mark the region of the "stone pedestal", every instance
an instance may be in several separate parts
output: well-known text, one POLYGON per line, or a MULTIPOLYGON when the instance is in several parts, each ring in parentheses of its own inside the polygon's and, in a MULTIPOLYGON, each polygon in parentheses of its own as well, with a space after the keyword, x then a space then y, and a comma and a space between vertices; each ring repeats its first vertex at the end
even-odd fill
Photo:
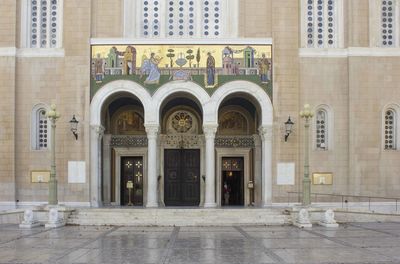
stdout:
POLYGON ((298 213, 295 220, 293 221, 293 225, 294 225, 300 228, 311 228, 312 226, 312 224, 310 220, 310 216, 307 208, 301 208, 298 213))
POLYGON ((336 228, 339 226, 337 222, 335 221, 334 217, 334 213, 332 209, 328 209, 324 214, 322 220, 318 222, 318 224, 325 227, 336 228))
POLYGON ((35 215, 33 210, 29 209, 28 209, 24 211, 24 215, 22 223, 18 226, 21 228, 31 228, 35 227, 40 226, 40 224, 35 215))

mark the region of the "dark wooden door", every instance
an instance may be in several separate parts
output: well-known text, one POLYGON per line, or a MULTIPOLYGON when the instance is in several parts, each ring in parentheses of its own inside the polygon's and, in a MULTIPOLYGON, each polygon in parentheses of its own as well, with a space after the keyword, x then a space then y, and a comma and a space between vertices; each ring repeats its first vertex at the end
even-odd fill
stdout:
POLYGON ((135 205, 139 206, 143 205, 143 157, 122 157, 121 160, 121 205, 127 205, 129 201, 129 190, 127 189, 127 185, 128 181, 133 181, 133 188, 131 191, 131 202, 135 205))
POLYGON ((166 206, 198 206, 200 202, 200 150, 196 149, 167 149, 164 153, 164 201, 166 206))

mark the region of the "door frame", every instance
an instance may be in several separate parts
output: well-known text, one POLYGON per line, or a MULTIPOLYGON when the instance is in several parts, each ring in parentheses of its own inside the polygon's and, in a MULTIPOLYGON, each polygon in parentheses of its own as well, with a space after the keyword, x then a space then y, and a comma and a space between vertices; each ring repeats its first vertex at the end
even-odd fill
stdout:
POLYGON ((215 148, 216 152, 216 198, 217 206, 221 206, 222 200, 221 202, 222 177, 222 158, 229 157, 239 157, 243 158, 243 164, 244 168, 243 173, 243 183, 244 207, 247 207, 250 203, 250 191, 247 187, 247 184, 251 178, 250 176, 251 170, 251 148, 215 148))
POLYGON ((147 201, 147 176, 148 178, 147 169, 147 148, 125 148, 117 147, 114 148, 115 154, 114 164, 115 169, 114 173, 115 177, 115 202, 111 205, 121 206, 121 188, 120 183, 121 185, 121 163, 122 157, 143 157, 143 204, 145 205, 147 201))

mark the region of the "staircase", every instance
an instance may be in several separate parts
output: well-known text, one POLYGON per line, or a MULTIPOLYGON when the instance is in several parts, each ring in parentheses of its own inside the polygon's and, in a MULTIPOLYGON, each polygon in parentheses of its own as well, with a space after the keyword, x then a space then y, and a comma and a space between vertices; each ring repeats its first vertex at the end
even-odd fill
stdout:
POLYGON ((67 220, 67 224, 74 225, 104 225, 127 226, 220 226, 243 225, 282 225, 290 223, 290 216, 284 213, 283 209, 265 208, 81 208, 74 210, 67 220))

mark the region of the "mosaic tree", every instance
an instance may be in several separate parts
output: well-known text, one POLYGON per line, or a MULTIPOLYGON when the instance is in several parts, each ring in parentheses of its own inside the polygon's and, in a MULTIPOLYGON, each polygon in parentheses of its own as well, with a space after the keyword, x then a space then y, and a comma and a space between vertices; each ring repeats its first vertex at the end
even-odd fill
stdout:
POLYGON ((173 58, 175 57, 174 50, 175 49, 168 49, 168 54, 166 55, 170 60, 170 66, 172 69, 173 65, 173 58))
POLYGON ((189 59, 189 66, 191 69, 192 65, 192 60, 196 57, 193 55, 193 51, 194 50, 190 49, 188 50, 187 51, 188 56, 187 54, 186 58, 188 61, 189 59))

